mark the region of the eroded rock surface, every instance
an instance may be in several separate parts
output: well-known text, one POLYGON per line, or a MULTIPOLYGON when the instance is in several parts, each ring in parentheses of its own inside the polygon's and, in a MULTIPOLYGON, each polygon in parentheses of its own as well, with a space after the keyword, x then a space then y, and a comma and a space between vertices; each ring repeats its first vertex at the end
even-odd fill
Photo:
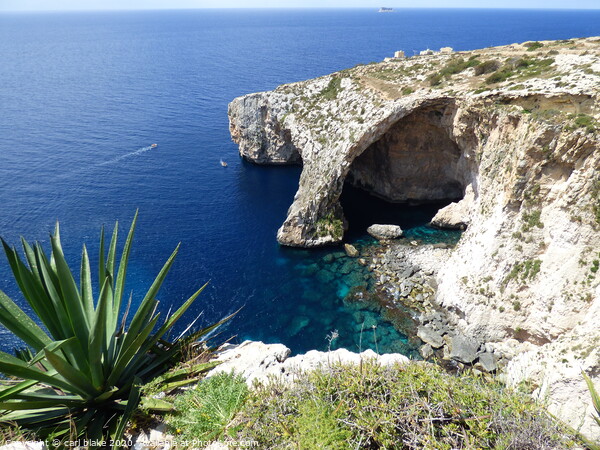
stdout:
MULTIPOLYGON (((490 346, 495 354, 511 360, 506 367, 507 379, 512 383, 529 380, 541 398, 549 398, 551 411, 591 436, 599 432, 591 417, 592 408, 580 371, 587 370, 600 385, 600 326, 600 269, 600 38, 545 42, 537 51, 521 44, 459 53, 424 56, 353 68, 313 80, 281 86, 274 91, 237 98, 229 106, 231 132, 243 156, 260 164, 303 163, 298 191, 276 238, 284 245, 310 247, 342 242, 347 223, 339 199, 346 181, 390 201, 417 201, 444 200, 455 202, 437 215, 433 222, 441 226, 468 227, 455 249, 416 248, 416 264, 423 268, 441 252, 445 254, 434 270, 435 289, 423 289, 418 300, 443 310, 456 330, 490 346)), ((409 279, 382 274, 380 279, 398 299, 415 292, 415 283, 409 279)))
POLYGON ((208 373, 207 378, 222 372, 234 372, 243 376, 246 380, 248 385, 252 386, 255 381, 266 382, 271 377, 278 377, 283 380, 292 381, 299 372, 313 370, 322 366, 326 366, 338 363, 349 364, 358 364, 362 361, 373 360, 381 365, 404 364, 410 362, 406 356, 396 353, 379 355, 371 350, 366 350, 361 353, 350 352, 346 349, 340 349, 324 352, 313 350, 301 355, 290 357, 290 349, 281 344, 267 344, 255 341, 245 341, 241 344, 237 345, 226 344, 220 349, 216 360, 222 363, 208 373))

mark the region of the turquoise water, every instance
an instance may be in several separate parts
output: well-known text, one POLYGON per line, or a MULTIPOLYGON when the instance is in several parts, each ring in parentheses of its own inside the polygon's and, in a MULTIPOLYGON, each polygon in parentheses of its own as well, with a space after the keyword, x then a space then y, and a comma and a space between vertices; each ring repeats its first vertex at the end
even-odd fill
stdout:
MULTIPOLYGON (((377 14, 375 10, 220 10, 90 13, 0 14, 0 235, 15 245, 20 235, 48 246, 48 234, 58 218, 67 256, 76 270, 83 241, 93 258, 97 257, 99 228, 118 219, 125 228, 138 207, 141 211, 126 290, 133 290, 134 308, 177 243, 182 242, 181 252, 160 295, 162 312, 181 303, 208 279, 211 283, 185 321, 202 312, 201 322, 208 323, 243 307, 222 336, 285 343, 295 352, 328 347, 327 335, 339 330, 333 346, 411 352, 408 340, 365 303, 346 304, 343 299, 353 289, 370 287, 362 266, 337 254, 339 248, 309 251, 280 248, 274 238, 297 189, 299 167, 258 167, 241 161, 228 133, 227 103, 238 95, 270 89, 284 83, 315 77, 362 63, 381 60, 398 49, 407 51, 451 46, 459 50, 530 40, 559 39, 600 34, 600 11, 399 10, 396 14, 377 14)), ((409 237, 431 241, 457 238, 423 226, 435 211, 432 207, 382 209, 392 218, 376 216, 378 208, 363 210, 372 200, 352 202, 365 223, 382 220, 400 222, 409 237)), ((0 287, 23 304, 4 260, 0 260, 0 287)), ((0 347, 7 350, 18 344, 8 331, 0 329, 0 347)), ((355 217, 349 240, 366 239, 360 219, 355 217)))

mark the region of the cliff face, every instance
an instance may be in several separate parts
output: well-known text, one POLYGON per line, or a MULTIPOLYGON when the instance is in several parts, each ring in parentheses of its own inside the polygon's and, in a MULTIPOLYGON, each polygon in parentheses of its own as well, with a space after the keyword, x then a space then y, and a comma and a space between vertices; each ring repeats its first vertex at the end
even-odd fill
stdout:
POLYGON ((260 164, 302 163, 303 167, 297 195, 276 238, 285 245, 309 247, 341 242, 346 223, 339 200, 345 182, 352 183, 390 201, 427 201, 445 199, 455 201, 433 220, 440 225, 469 226, 445 265, 437 272, 437 302, 462 330, 485 341, 496 342, 495 349, 512 358, 507 368, 508 378, 515 383, 528 378, 541 396, 549 396, 551 411, 592 433, 588 396, 579 371, 585 369, 597 373, 600 366, 600 269, 600 102, 600 38, 590 38, 493 48, 457 54, 425 56, 358 67, 313 80, 282 86, 273 91, 236 98, 229 106, 230 129, 243 157, 260 164))

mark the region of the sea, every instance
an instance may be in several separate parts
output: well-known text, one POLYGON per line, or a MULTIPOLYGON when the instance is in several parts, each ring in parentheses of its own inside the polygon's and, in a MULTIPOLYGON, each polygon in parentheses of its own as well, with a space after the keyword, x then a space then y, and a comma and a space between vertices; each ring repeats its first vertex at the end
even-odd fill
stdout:
MULTIPOLYGON (((228 131, 227 104, 235 97, 326 74, 363 63, 380 61, 401 49, 408 55, 429 48, 451 47, 466 50, 532 40, 561 39, 600 35, 600 11, 456 9, 398 9, 393 13, 379 14, 376 9, 232 9, 105 12, 0 13, 0 236, 12 245, 18 245, 20 236, 49 248, 49 234, 59 220, 65 255, 76 273, 84 242, 96 267, 99 231, 104 224, 110 231, 118 219, 122 242, 136 210, 140 210, 126 288, 136 306, 173 249, 181 242, 180 253, 159 295, 161 315, 183 303, 200 285, 210 282, 193 307, 183 318, 179 330, 199 316, 196 326, 208 324, 239 310, 213 341, 241 342, 247 339, 285 343, 294 353, 343 347, 353 351, 401 352, 416 358, 416 346, 408 331, 379 309, 376 303, 350 301, 357 292, 372 292, 374 282, 368 270, 346 256, 339 247, 313 250, 283 248, 276 241, 276 234, 294 197, 301 167, 259 167, 241 159, 228 131)), ((410 206, 388 204, 350 188, 344 192, 344 206, 351 225, 346 239, 364 250, 377 244, 364 233, 367 226, 378 221, 401 224, 410 240, 456 243, 461 234, 440 232, 426 226, 439 205, 410 206)), ((13 280, 5 258, 0 259, 0 288, 30 313, 13 280)), ((0 327, 0 350, 9 351, 22 344, 6 330, 0 327)))

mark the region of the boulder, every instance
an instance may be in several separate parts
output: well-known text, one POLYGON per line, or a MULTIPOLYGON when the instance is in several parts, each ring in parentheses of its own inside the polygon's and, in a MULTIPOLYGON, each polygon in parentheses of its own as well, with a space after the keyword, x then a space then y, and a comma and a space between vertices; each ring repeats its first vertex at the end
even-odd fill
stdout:
POLYGON ((494 372, 497 368, 497 357, 493 353, 485 352, 479 355, 478 363, 475 365, 487 372, 494 372))
POLYGON ((354 258, 359 256, 359 251, 351 244, 345 243, 344 245, 344 249, 347 255, 348 256, 354 258))
POLYGON ((466 189, 464 198, 458 202, 453 203, 439 210, 431 221, 431 224, 440 228, 457 229, 466 229, 470 222, 470 217, 474 202, 475 197, 472 185, 469 185, 466 189))
POLYGON ((432 328, 427 326, 419 326, 417 330, 417 335, 421 340, 427 344, 431 345, 432 348, 441 348, 444 344, 444 340, 442 336, 436 331, 432 328))
POLYGON ((434 351, 431 345, 429 344, 424 344, 424 345, 420 347, 419 352, 424 359, 426 360, 430 358, 434 355, 434 351))
POLYGON ((392 239, 396 239, 402 236, 403 232, 400 226, 394 225, 387 225, 375 224, 368 227, 367 231, 370 235, 379 240, 392 239))
POLYGON ((224 344, 219 350, 216 360, 222 363, 209 372, 206 376, 212 376, 218 373, 223 372, 229 373, 233 370, 246 378, 248 385, 251 385, 253 380, 264 375, 265 370, 272 366, 277 366, 287 359, 291 352, 290 349, 282 344, 266 344, 262 342, 246 341, 239 345, 224 344))
POLYGON ((448 350, 450 359, 452 359, 466 364, 470 364, 477 358, 480 345, 480 343, 474 339, 463 335, 456 335, 448 338, 448 350))

